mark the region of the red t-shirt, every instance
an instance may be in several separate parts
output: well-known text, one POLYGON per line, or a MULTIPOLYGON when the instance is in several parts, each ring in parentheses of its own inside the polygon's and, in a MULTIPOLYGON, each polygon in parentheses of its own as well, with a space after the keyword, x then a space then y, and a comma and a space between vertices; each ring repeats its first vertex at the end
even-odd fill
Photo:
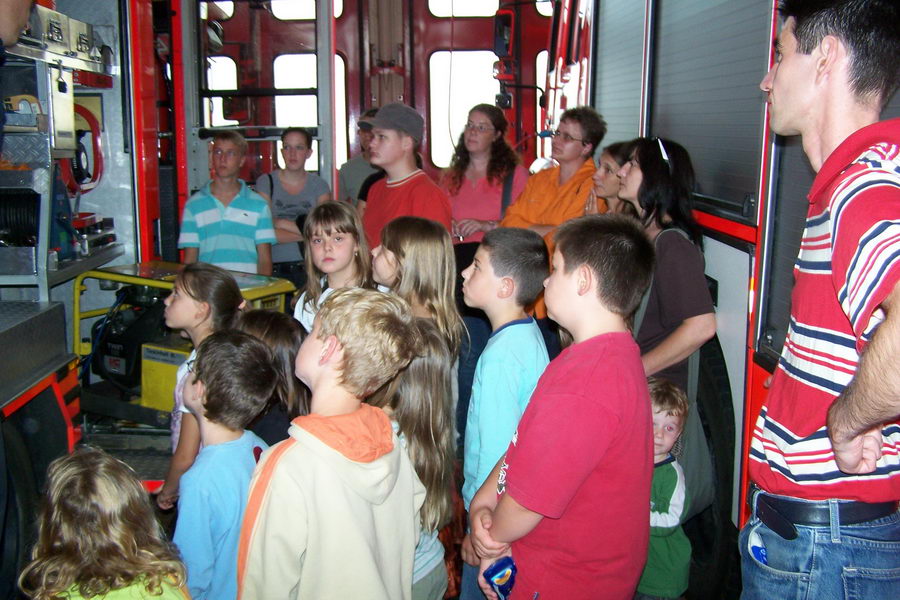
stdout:
POLYGON ((518 572, 512 599, 532 600, 538 592, 540 600, 581 599, 631 600, 647 557, 649 530, 649 500, 653 466, 651 409, 647 385, 637 345, 628 333, 608 333, 569 347, 550 363, 538 384, 509 447, 500 478, 501 493, 508 493, 521 505, 545 516, 534 530, 511 545, 518 572))
POLYGON ((380 234, 385 225, 392 220, 401 216, 414 216, 433 220, 442 224, 449 231, 451 227, 451 209, 449 200, 445 192, 432 181, 424 171, 418 169, 405 178, 389 183, 386 177, 373 184, 368 193, 363 220, 363 228, 371 249, 381 244, 380 234))

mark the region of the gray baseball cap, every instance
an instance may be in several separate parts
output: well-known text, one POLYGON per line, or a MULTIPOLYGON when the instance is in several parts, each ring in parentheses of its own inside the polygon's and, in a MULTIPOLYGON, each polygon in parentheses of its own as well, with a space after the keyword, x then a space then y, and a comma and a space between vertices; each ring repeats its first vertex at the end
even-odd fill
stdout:
POLYGON ((362 113, 360 117, 357 121, 357 126, 361 129, 368 131, 373 128, 372 121, 373 117, 377 114, 378 108, 372 108, 368 109, 362 113))
POLYGON ((405 133, 413 138, 418 142, 422 142, 424 130, 424 118, 412 108, 402 103, 390 103, 380 108, 375 116, 368 120, 373 128, 390 129, 399 131, 405 133))

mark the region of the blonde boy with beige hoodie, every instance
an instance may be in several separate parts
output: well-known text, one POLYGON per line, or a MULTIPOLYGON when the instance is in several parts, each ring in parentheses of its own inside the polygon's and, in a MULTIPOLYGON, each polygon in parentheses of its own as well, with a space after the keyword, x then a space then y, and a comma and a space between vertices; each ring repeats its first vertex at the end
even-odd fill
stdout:
POLYGON ((320 600, 329 598, 410 599, 413 557, 418 535, 418 513, 426 494, 385 413, 361 401, 408 364, 418 349, 409 306, 396 296, 357 288, 336 291, 318 312, 313 329, 297 353, 296 374, 312 391, 311 414, 293 420, 287 439, 264 453, 254 474, 241 534, 238 558, 238 595, 242 600, 304 598, 320 600))

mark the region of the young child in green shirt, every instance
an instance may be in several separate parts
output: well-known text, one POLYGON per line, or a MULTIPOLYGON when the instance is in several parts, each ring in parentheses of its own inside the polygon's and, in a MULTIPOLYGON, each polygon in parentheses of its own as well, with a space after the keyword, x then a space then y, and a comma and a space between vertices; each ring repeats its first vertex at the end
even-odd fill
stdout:
POLYGON ((653 415, 654 466, 650 500, 650 535, 647 562, 639 582, 635 600, 648 600, 678 598, 685 592, 688 586, 691 554, 691 545, 681 526, 689 502, 683 470, 670 452, 682 433, 688 410, 688 401, 685 393, 676 385, 668 381, 651 377, 648 381, 653 415))

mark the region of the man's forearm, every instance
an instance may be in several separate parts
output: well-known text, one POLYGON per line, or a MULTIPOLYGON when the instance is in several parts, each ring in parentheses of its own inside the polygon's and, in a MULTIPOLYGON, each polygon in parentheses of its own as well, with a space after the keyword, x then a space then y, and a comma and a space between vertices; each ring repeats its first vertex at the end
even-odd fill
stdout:
POLYGON ((199 248, 193 247, 184 248, 184 264, 190 264, 198 262, 199 252, 199 248))
POLYGON ((273 268, 271 252, 271 245, 267 243, 257 245, 257 253, 258 257, 257 266, 257 273, 261 275, 272 276, 273 268))
POLYGON ((863 352, 855 375, 850 384, 831 406, 828 416, 829 435, 834 441, 843 442, 885 422, 896 419, 900 413, 900 308, 897 304, 900 293, 900 282, 881 306, 886 312, 885 319, 877 329, 863 352))

